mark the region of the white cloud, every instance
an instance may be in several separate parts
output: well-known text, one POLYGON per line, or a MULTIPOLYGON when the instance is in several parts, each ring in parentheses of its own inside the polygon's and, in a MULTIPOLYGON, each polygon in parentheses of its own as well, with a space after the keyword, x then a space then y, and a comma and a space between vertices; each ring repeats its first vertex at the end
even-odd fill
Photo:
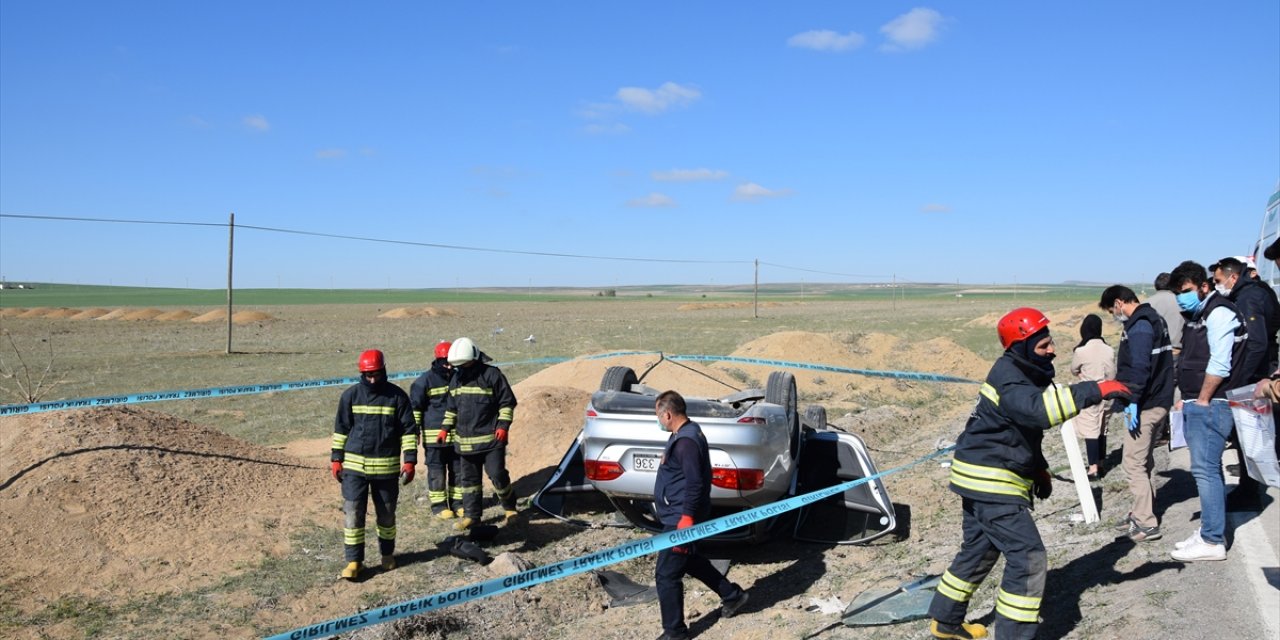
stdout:
POLYGON ((327 159, 339 159, 345 156, 347 153, 345 149, 337 148, 318 149, 315 154, 316 158, 324 160, 327 159))
POLYGON ((652 115, 658 114, 675 107, 687 106, 701 97, 701 92, 694 88, 680 85, 673 82, 667 82, 655 89, 649 89, 637 87, 623 87, 616 92, 615 97, 624 106, 629 109, 652 115))
POLYGON ((242 121, 245 126, 253 130, 261 132, 265 132, 270 129, 270 125, 265 116, 259 115, 251 115, 243 117, 242 121))
POLYGON ((912 10, 898 17, 881 27, 880 31, 885 35, 889 42, 882 46, 880 50, 889 51, 902 51, 922 48, 937 39, 943 17, 936 10, 925 8, 913 8, 912 10))
POLYGON ((846 34, 842 34, 829 30, 812 30, 796 34, 787 39, 787 44, 792 47, 804 48, 822 51, 838 52, 851 50, 861 47, 865 42, 865 37, 858 33, 852 31, 846 34))
POLYGON ((735 189, 731 198, 732 200, 743 202, 757 201, 765 199, 784 197, 792 195, 792 191, 788 189, 771 190, 753 182, 739 184, 735 189))
POLYGON ((714 170, 706 168, 698 168, 696 169, 674 169, 666 171, 653 171, 651 174, 652 179, 656 181, 675 182, 687 182, 720 180, 729 176, 728 172, 721 170, 714 170))
POLYGON ((675 200, 665 194, 654 192, 643 197, 630 200, 626 203, 626 207, 637 208, 668 208, 677 206, 675 200))
POLYGON ((210 128, 210 124, 202 118, 194 115, 190 115, 185 118, 188 125, 196 128, 205 129, 210 128))
POLYGON ((920 210, 923 213, 950 213, 953 208, 949 205, 938 203, 929 203, 922 206, 920 210))

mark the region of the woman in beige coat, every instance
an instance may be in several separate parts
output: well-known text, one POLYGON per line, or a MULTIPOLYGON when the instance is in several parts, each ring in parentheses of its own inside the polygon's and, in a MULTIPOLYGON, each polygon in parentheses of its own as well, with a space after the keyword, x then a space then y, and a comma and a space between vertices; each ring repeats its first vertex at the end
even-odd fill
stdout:
MULTIPOLYGON (((1098 315, 1090 314, 1081 322, 1081 341, 1074 349, 1071 366, 1072 373, 1079 381, 1096 381, 1115 378, 1116 372, 1115 350, 1102 339, 1102 320, 1098 315)), ((1074 421, 1077 434, 1084 438, 1089 477, 1093 479, 1100 477, 1103 471, 1102 462, 1106 454, 1106 424, 1111 414, 1110 403, 1104 402, 1081 411, 1074 421)))

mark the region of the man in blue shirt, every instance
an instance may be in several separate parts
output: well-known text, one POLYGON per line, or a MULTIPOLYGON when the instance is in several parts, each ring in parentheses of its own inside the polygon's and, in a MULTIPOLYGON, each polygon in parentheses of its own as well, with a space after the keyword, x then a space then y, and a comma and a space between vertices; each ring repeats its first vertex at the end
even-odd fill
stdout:
POLYGON ((1171 556, 1180 561, 1220 561, 1226 559, 1225 534, 1225 490, 1221 462, 1225 444, 1234 424, 1224 391, 1240 386, 1246 372, 1238 365, 1246 359, 1246 348, 1253 348, 1239 313, 1232 303, 1213 289, 1203 265, 1187 260, 1174 269, 1171 278, 1179 305, 1190 318, 1183 331, 1183 344, 1178 366, 1177 382, 1181 398, 1185 431, 1191 456, 1191 468, 1201 503, 1201 528, 1186 539, 1176 544, 1171 556))

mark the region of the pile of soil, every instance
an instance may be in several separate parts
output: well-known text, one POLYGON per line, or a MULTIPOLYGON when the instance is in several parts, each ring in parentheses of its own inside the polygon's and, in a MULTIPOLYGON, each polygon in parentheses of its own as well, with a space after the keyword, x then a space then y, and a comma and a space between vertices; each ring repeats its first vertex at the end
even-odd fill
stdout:
MULTIPOLYGON (((264 312, 254 311, 239 311, 232 314, 232 322, 235 324, 246 324, 277 319, 272 316, 264 312)), ((202 323, 206 323, 218 321, 226 321, 227 315, 225 309, 218 309, 190 318, 190 322, 202 323)))
POLYGON ((33 318, 37 318, 42 317, 46 314, 55 310, 48 307, 38 307, 23 311, 15 316, 22 319, 33 318))
POLYGON ((129 407, 107 408, 6 417, 0 420, 0 589, 13 595, 13 605, 32 611, 70 594, 97 597, 185 590, 211 583, 268 554, 286 554, 289 536, 280 534, 279 525, 309 519, 333 492, 321 462, 304 463, 295 458, 230 437, 222 432, 161 413, 129 407))
POLYGON ((47 319, 64 319, 69 318, 79 313, 79 310, 67 308, 63 307, 46 313, 43 317, 47 319))
POLYGON ((151 320, 156 319, 164 313, 162 310, 153 308, 147 308, 143 309, 130 311, 119 317, 120 320, 129 321, 151 320))
POLYGON ((454 309, 443 309, 428 306, 420 308, 411 308, 401 307, 390 310, 383 313, 378 316, 379 318, 396 319, 429 317, 455 317, 459 315, 454 309))
POLYGON ((73 320, 85 320, 96 319, 109 313, 110 313, 110 310, 102 308, 93 308, 89 309, 83 310, 67 318, 73 320))
MULTIPOLYGON (((754 303, 742 301, 737 302, 701 303, 690 303, 679 305, 676 309, 682 311, 713 309, 727 309, 752 307, 754 303)), ((770 301, 758 304, 758 306, 764 308, 769 308, 783 306, 783 303, 770 301)))

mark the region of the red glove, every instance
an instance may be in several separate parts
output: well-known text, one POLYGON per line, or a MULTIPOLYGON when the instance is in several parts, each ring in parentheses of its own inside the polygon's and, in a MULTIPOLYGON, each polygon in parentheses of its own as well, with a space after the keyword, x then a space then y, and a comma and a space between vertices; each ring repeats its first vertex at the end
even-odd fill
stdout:
POLYGON ((692 527, 695 523, 693 517, 688 515, 682 515, 676 526, 676 530, 692 527))
POLYGON ((342 465, 344 464, 340 461, 331 461, 331 473, 334 479, 341 482, 342 465))
POLYGON ((498 441, 504 444, 508 443, 508 433, 506 429, 502 428, 498 428, 495 433, 495 435, 498 441))
POLYGON ((1118 399, 1130 400, 1132 395, 1130 389, 1124 384, 1115 380, 1104 380, 1098 382, 1098 387, 1103 399, 1118 399))
POLYGON ((442 444, 447 442, 448 436, 448 430, 444 429, 440 429, 437 434, 436 442, 442 444))
POLYGON ((406 462, 402 466, 400 476, 402 485, 406 485, 413 481, 415 474, 415 464, 406 462))

